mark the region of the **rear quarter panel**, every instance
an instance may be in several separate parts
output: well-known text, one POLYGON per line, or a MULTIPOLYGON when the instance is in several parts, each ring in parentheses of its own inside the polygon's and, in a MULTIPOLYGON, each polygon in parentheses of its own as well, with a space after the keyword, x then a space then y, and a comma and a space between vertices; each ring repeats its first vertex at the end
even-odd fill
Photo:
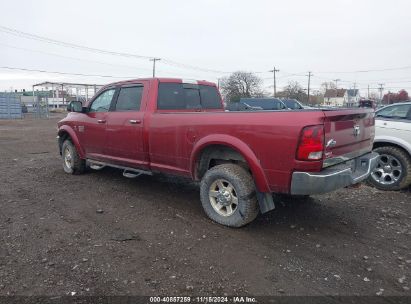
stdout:
MULTIPOLYGON (((306 171, 319 171, 322 165, 322 161, 300 162, 295 160, 295 154, 302 126, 322 124, 324 118, 322 111, 301 110, 303 111, 274 111, 252 112, 216 112, 212 113, 202 112, 197 113, 155 112, 150 116, 149 141, 151 166, 153 170, 168 171, 194 177, 190 160, 195 146, 203 138, 213 136, 216 140, 206 139, 211 143, 219 141, 218 137, 235 138, 244 143, 254 155, 260 166, 264 171, 270 192, 289 192, 291 172, 295 169, 300 169, 306 171)), ((247 159, 246 151, 242 151, 235 142, 231 144, 247 159)), ((262 184, 256 183, 260 190, 265 190, 262 184)), ((228 146, 231 143, 224 140, 228 146)))

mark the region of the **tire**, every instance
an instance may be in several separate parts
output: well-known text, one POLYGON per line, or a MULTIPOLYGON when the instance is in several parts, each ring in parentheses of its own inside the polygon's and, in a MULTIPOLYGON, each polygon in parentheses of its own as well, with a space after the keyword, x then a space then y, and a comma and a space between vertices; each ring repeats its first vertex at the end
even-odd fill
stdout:
POLYGON ((259 208, 256 196, 255 184, 250 173, 240 166, 232 164, 223 164, 211 168, 206 172, 201 181, 200 190, 200 196, 203 208, 208 217, 214 221, 220 224, 231 227, 241 227, 249 223, 255 219, 259 212, 259 208))
POLYGON ((80 158, 76 149, 73 143, 68 139, 66 139, 63 143, 62 148, 62 152, 63 168, 66 173, 71 174, 80 174, 84 172, 86 168, 86 161, 80 158))
POLYGON ((394 191, 403 189, 411 185, 411 158, 406 152, 399 148, 390 146, 385 146, 374 149, 374 151, 380 154, 377 167, 371 174, 368 179, 368 182, 373 186, 381 190, 394 191))

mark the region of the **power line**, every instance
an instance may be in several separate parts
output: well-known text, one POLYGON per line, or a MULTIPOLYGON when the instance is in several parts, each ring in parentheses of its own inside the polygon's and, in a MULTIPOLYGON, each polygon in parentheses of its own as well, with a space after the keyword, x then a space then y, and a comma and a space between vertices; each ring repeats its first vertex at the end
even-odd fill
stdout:
MULTIPOLYGON (((99 64, 112 66, 125 68, 136 71, 142 70, 147 71, 152 71, 152 69, 145 68, 139 67, 135 67, 128 65, 123 65, 105 62, 86 59, 81 58, 62 55, 56 53, 52 53, 39 50, 30 49, 26 48, 18 47, 6 44, 0 43, 0 46, 4 46, 10 48, 26 51, 49 55, 68 59, 77 60, 81 62, 86 62, 95 63, 99 64)), ((198 78, 198 75, 194 76, 189 74, 186 73, 188 72, 181 72, 183 73, 191 76, 187 76, 188 78, 192 77, 194 78, 198 78)))
POLYGON ((136 69, 151 71, 151 69, 138 67, 132 67, 128 65, 124 65, 114 64, 111 63, 98 61, 80 58, 62 55, 54 53, 52 53, 44 51, 36 50, 25 48, 13 46, 6 44, 0 43, 0 45, 10 48, 27 51, 32 52, 40 53, 53 56, 69 59, 87 62, 96 63, 100 64, 113 66, 126 68, 135 70, 136 69))
POLYGON ((39 41, 53 44, 66 47, 83 50, 99 53, 119 56, 135 58, 144 59, 148 59, 153 58, 149 56, 132 54, 105 50, 80 45, 72 43, 65 42, 49 38, 37 35, 24 32, 11 28, 0 25, 0 31, 9 34, 16 36, 25 38, 39 41))
MULTIPOLYGON (((130 58, 145 59, 149 59, 156 58, 153 56, 149 56, 129 53, 113 51, 102 49, 89 47, 77 44, 62 41, 54 39, 21 31, 11 28, 0 25, 0 31, 5 33, 19 37, 38 41, 42 42, 75 49, 97 53, 123 57, 130 58)), ((163 58, 163 62, 166 64, 182 68, 189 69, 197 70, 205 72, 219 73, 220 74, 231 73, 231 72, 209 69, 177 62, 167 58, 163 58)))
MULTIPOLYGON (((49 38, 43 36, 32 34, 8 27, 2 26, 0 24, 0 32, 16 36, 22 38, 34 40, 42 42, 70 48, 102 54, 118 56, 129 58, 144 59, 152 59, 154 56, 149 56, 129 53, 113 51, 102 49, 89 47, 77 44, 71 43, 49 38)), ((182 63, 166 58, 162 58, 162 63, 179 68, 188 69, 211 73, 227 74, 232 72, 210 69, 201 67, 182 63)), ((398 67, 377 69, 350 71, 340 71, 328 72, 320 71, 315 73, 327 74, 336 73, 365 73, 372 72, 389 71, 411 69, 411 66, 404 66, 402 67, 398 67)), ((289 74, 281 77, 282 78, 286 78, 294 76, 306 76, 299 73, 294 73, 284 72, 289 74)), ((80 60, 84 60, 82 59, 76 58, 54 54, 52 55, 57 56, 80 60)), ((72 75, 89 76, 85 74, 73 73, 65 73, 72 75)), ((106 76, 108 75, 95 75, 98 77, 106 76)), ((104 63, 95 61, 96 63, 108 64, 110 63, 104 63)), ((121 78, 123 77, 111 76, 107 76, 110 77, 121 78)), ((259 71, 253 73, 263 73, 265 72, 259 71)), ((353 82, 351 81, 341 81, 344 82, 353 82)), ((51 55, 53 53, 47 53, 51 55)))
POLYGON ((136 76, 120 76, 104 75, 92 74, 74 73, 64 72, 52 71, 33 69, 24 68, 12 67, 4 66, 0 66, 0 69, 16 70, 34 72, 46 73, 55 74, 67 75, 82 76, 94 77, 113 78, 120 78, 131 79, 136 76))
POLYGON ((391 68, 375 69, 366 70, 348 71, 329 71, 327 72, 321 71, 315 73, 328 74, 337 74, 348 73, 346 74, 355 73, 361 73, 378 72, 389 71, 402 70, 411 69, 411 66, 405 66, 401 67, 395 67, 391 68))

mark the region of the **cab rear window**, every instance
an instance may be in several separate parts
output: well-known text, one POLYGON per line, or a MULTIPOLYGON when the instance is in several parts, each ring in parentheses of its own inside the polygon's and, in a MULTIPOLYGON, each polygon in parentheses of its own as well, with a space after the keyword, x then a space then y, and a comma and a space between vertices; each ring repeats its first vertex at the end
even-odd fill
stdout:
POLYGON ((218 109, 222 108, 221 100, 216 87, 203 85, 176 83, 160 83, 158 93, 157 108, 170 110, 175 109, 218 109))

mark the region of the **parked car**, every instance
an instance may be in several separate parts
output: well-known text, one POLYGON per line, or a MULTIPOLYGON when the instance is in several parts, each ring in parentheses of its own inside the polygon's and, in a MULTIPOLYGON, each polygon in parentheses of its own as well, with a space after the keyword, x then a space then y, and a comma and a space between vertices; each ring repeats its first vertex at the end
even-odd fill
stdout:
POLYGON ((282 110, 287 109, 287 107, 280 99, 274 98, 241 98, 239 102, 255 108, 259 108, 262 110, 282 110))
POLYGON ((387 106, 376 111, 376 117, 375 121, 376 131, 374 145, 374 151, 380 154, 377 166, 368 179, 370 183, 379 189, 384 190, 398 190, 403 189, 411 185, 411 102, 398 103, 387 106))
POLYGON ((251 111, 264 110, 260 107, 255 107, 248 104, 244 102, 231 102, 226 106, 226 110, 231 111, 251 111))
POLYGON ((204 81, 192 81, 188 83, 180 79, 150 78, 113 83, 102 88, 84 108, 79 101, 71 101, 67 117, 58 122, 58 144, 65 173, 79 174, 85 171, 88 164, 93 170, 109 166, 122 169, 124 176, 129 177, 160 172, 184 176, 200 182, 200 198, 204 211, 212 220, 227 226, 240 227, 254 220, 259 212, 263 213, 275 208, 272 193, 282 193, 290 195, 307 195, 329 192, 349 185, 358 183, 367 178, 375 166, 378 155, 372 151, 374 128, 374 111, 367 109, 292 111, 279 106, 272 111, 224 112, 222 100, 215 84, 204 81))
POLYGON ((376 109, 377 106, 375 101, 367 99, 363 99, 359 101, 359 107, 364 108, 371 108, 376 109))
MULTIPOLYGON (((303 109, 307 107, 303 105, 303 104, 298 101, 294 99, 281 99, 281 100, 285 105, 287 108, 292 109, 303 109)), ((309 108, 308 106, 307 108, 309 108)))

